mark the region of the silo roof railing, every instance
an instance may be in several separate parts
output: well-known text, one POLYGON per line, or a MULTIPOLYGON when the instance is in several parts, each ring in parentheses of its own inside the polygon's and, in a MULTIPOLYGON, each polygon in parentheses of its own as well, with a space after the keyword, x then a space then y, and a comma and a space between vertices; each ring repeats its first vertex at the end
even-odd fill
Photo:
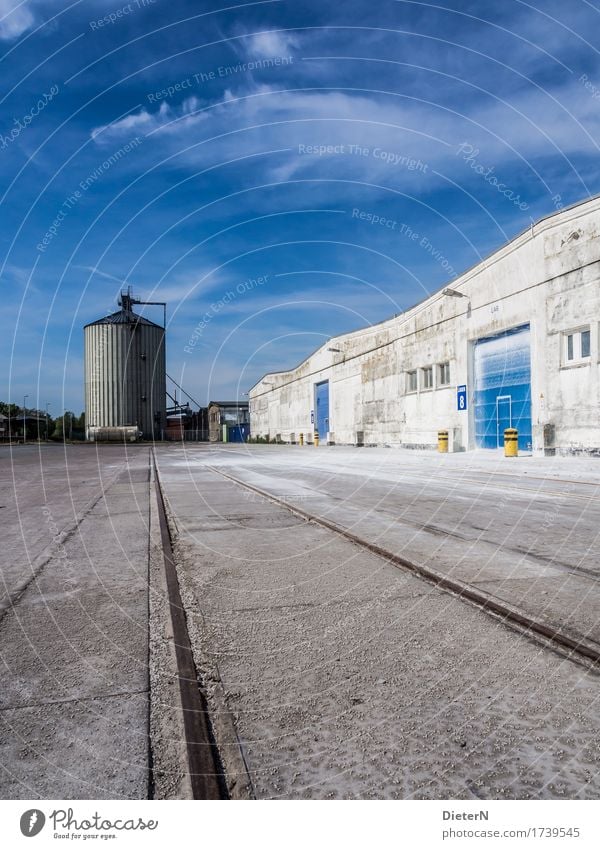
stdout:
POLYGON ((114 313, 92 322, 85 325, 85 327, 108 324, 137 324, 157 327, 164 330, 162 326, 131 311, 122 309, 114 313))

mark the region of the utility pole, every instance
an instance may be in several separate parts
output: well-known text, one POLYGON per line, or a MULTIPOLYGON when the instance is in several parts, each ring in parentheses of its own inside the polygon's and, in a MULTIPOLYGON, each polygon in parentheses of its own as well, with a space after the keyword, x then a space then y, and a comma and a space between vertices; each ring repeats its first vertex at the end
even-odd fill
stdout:
POLYGON ((25 405, 26 399, 29 397, 28 394, 24 395, 23 408, 23 439, 24 445, 26 442, 26 412, 25 405))

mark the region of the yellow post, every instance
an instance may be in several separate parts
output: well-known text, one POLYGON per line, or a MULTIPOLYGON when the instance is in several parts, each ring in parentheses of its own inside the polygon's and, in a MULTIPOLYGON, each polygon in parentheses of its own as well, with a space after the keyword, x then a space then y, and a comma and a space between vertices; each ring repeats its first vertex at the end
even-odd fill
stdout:
POLYGON ((304 442, 304 435, 305 434, 301 433, 299 435, 299 442, 300 446, 303 446, 304 442))
POLYGON ((509 428, 504 430, 504 451, 505 457, 514 457, 518 456, 518 430, 514 428, 509 428))
POLYGON ((448 440, 449 438, 447 430, 443 430, 438 432, 438 452, 443 453, 448 453, 448 440))
POLYGON ((319 443, 319 435, 318 431, 315 430, 314 433, 314 445, 318 447, 319 443))

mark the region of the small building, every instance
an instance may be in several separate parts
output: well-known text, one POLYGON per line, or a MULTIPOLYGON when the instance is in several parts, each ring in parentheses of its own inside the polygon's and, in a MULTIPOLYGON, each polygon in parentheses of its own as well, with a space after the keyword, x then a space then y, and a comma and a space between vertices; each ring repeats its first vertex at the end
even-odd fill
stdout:
POLYGON ((209 403, 208 410, 209 442, 246 442, 250 432, 249 403, 241 401, 213 401, 209 403))
POLYGON ((9 417, 3 414, 0 414, 0 440, 4 440, 8 438, 9 428, 9 417))
POLYGON ((597 196, 542 219, 446 286, 401 314, 380 323, 330 339, 296 367, 267 374, 249 391, 252 435, 293 443, 301 432, 308 442, 318 433, 321 444, 385 445, 418 448, 435 447, 438 431, 449 431, 450 451, 502 448, 505 428, 517 428, 519 450, 545 454, 600 454, 600 200, 597 196))
POLYGON ((208 441, 209 436, 208 427, 208 409, 204 406, 193 412, 188 404, 184 406, 177 406, 167 409, 167 424, 164 437, 169 441, 208 441))
POLYGON ((27 440, 43 440, 48 438, 48 421, 45 416, 27 415, 18 414, 7 421, 6 436, 15 441, 22 441, 25 427, 26 437, 27 440))

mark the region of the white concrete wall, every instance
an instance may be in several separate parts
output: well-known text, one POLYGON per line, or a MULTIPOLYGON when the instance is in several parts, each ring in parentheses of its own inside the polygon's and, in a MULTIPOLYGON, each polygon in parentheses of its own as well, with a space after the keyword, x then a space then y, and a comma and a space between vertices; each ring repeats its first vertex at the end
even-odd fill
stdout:
POLYGON ((458 298, 436 293, 407 312, 375 326, 333 338, 293 370, 265 375, 249 392, 252 435, 280 435, 285 442, 293 435, 313 433, 310 414, 314 407, 314 383, 330 380, 330 429, 335 442, 355 444, 358 432, 363 432, 365 443, 400 445, 435 445, 438 429, 450 429, 453 450, 474 448, 472 403, 466 413, 457 411, 456 386, 467 383, 471 403, 473 390, 473 345, 474 341, 529 322, 531 329, 531 374, 533 449, 542 451, 544 425, 553 424, 558 451, 600 451, 600 199, 592 199, 541 221, 478 265, 450 283, 450 287, 466 296, 458 298), (450 386, 411 394, 406 393, 406 371, 450 361, 450 386), (565 332, 589 325, 591 332, 591 356, 584 363, 565 363, 565 332), (330 352, 327 348, 340 348, 344 353, 330 352))

